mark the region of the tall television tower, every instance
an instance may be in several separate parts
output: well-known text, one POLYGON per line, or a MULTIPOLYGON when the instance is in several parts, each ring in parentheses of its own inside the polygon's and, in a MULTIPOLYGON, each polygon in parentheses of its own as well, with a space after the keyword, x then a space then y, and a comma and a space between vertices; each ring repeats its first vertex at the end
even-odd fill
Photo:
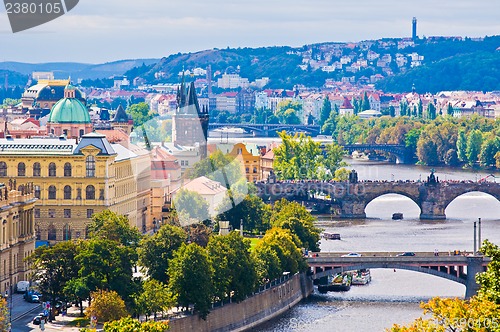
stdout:
POLYGON ((417 21, 416 17, 413 17, 412 24, 412 40, 415 41, 418 39, 417 32, 417 21))

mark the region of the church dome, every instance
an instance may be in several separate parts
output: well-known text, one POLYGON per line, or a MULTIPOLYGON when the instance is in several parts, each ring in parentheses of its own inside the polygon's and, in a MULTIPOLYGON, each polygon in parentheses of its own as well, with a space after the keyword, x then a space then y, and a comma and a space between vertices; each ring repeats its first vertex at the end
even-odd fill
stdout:
POLYGON ((73 98, 64 98, 55 103, 51 110, 49 114, 48 123, 91 123, 90 115, 86 107, 80 100, 73 98))

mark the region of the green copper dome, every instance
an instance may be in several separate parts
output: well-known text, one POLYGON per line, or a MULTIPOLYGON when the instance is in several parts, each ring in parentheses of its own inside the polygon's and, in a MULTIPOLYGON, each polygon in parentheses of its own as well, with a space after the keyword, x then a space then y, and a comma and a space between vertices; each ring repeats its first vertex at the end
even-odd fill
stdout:
POLYGON ((79 100, 74 98, 64 98, 55 103, 50 112, 48 120, 49 123, 91 123, 90 115, 87 109, 83 103, 79 100))

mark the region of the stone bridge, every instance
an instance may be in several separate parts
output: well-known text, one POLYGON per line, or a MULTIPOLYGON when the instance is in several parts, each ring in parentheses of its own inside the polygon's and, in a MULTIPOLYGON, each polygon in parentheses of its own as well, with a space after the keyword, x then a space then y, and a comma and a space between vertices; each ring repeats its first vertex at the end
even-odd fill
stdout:
POLYGON ((350 153, 357 151, 361 151, 372 150, 382 152, 386 152, 391 154, 395 156, 397 163, 410 163, 413 159, 413 155, 411 151, 407 149, 405 145, 399 144, 352 144, 350 145, 344 145, 343 148, 350 153))
POLYGON ((433 275, 457 282, 466 285, 466 290, 465 297, 468 298, 476 294, 479 287, 475 279, 476 274, 485 271, 488 263, 492 260, 488 257, 479 255, 473 256, 465 256, 461 255, 453 256, 444 255, 436 256, 432 253, 416 253, 415 256, 399 256, 395 253, 362 253, 362 257, 341 257, 343 253, 321 252, 316 256, 307 258, 314 279, 319 279, 329 275, 341 272, 361 269, 380 268, 400 269, 414 271, 433 275))
MULTIPOLYGON (((489 182, 439 182, 435 183, 403 181, 387 182, 359 182, 355 183, 311 181, 290 181, 271 183, 257 182, 258 195, 265 201, 275 201, 283 198, 300 202, 319 201, 328 206, 338 209, 342 218, 366 218, 365 208, 374 199, 386 194, 398 194, 408 197, 418 205, 421 211, 419 219, 446 219, 445 211, 447 206, 458 196, 471 192, 479 192, 489 194, 500 201, 500 184, 489 182)), ((395 212, 399 212, 395 206, 395 212)))
POLYGON ((320 131, 320 125, 302 125, 280 124, 245 124, 237 123, 239 124, 231 123, 209 123, 209 130, 212 130, 220 128, 240 128, 250 132, 254 132, 255 133, 265 137, 276 136, 276 132, 286 131, 294 133, 297 132, 303 132, 308 134, 312 136, 317 136, 320 131))

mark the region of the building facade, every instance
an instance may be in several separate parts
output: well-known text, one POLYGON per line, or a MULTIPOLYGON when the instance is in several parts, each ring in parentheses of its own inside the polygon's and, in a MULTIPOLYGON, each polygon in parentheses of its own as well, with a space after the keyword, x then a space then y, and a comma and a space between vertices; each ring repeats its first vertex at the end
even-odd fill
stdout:
POLYGON ((27 183, 19 188, 22 190, 16 190, 16 180, 9 180, 8 184, 0 183, 0 219, 2 223, 0 227, 0 290, 4 295, 8 290, 9 294, 13 292, 18 281, 30 279, 30 264, 24 260, 27 257, 33 253, 35 249, 35 234, 34 205, 36 200, 34 196, 34 187, 33 183, 27 183))

